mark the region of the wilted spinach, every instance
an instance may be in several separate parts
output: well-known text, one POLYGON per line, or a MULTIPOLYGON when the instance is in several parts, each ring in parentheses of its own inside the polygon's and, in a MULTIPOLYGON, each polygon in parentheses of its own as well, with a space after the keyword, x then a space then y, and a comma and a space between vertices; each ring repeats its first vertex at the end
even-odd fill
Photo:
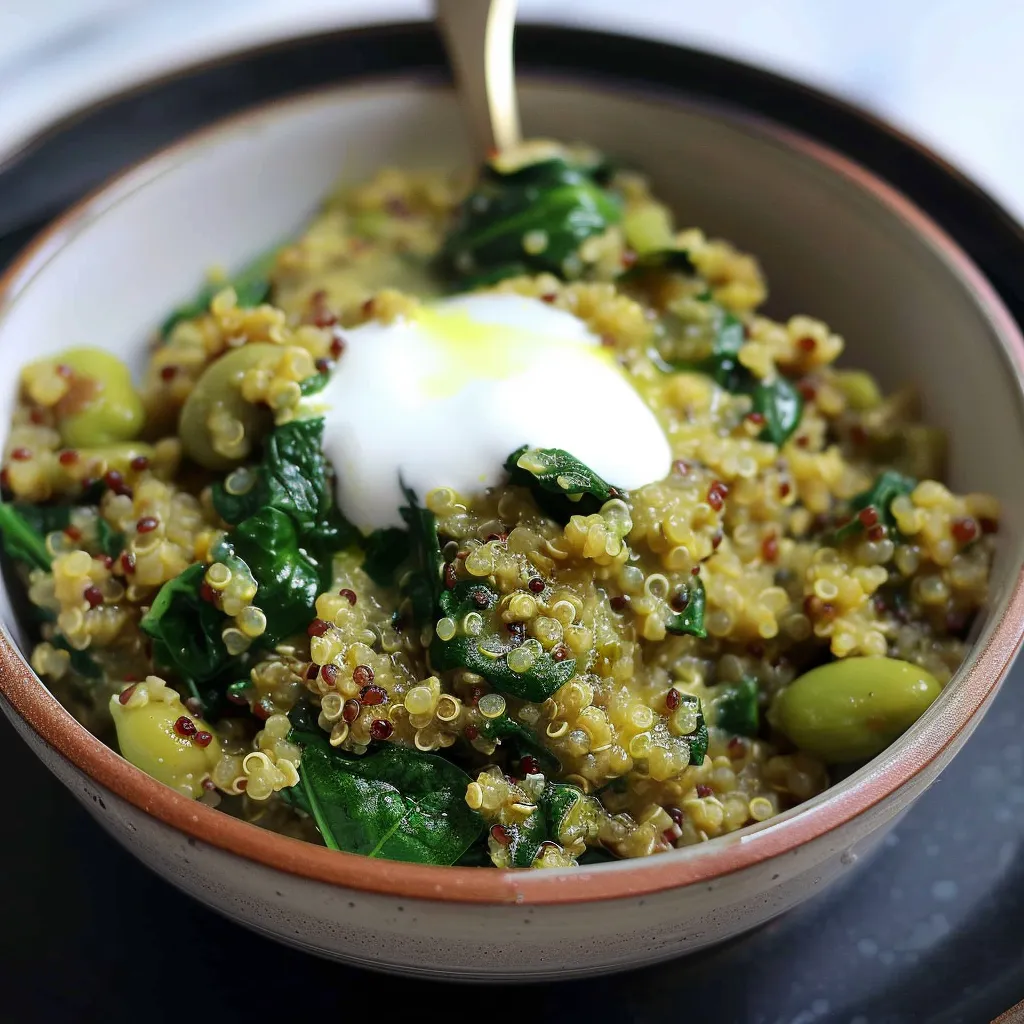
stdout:
POLYGON ((531 490, 538 505, 547 515, 564 524, 575 514, 589 515, 598 511, 604 503, 612 498, 623 496, 624 492, 607 483, 600 476, 569 453, 561 449, 531 448, 525 445, 509 455, 504 465, 512 485, 526 486, 531 490))
MULTIPOLYGON (((431 664, 438 670, 465 668, 482 676, 499 692, 532 702, 543 702, 572 677, 576 669, 576 659, 567 657, 560 661, 547 651, 542 652, 526 672, 517 672, 509 667, 507 655, 518 646, 499 619, 493 628, 474 635, 462 634, 445 641, 435 634, 430 647, 431 664)), ((452 589, 442 588, 438 601, 439 614, 460 623, 467 614, 493 608, 498 602, 498 594, 487 585, 477 581, 468 580, 457 583, 452 589)))
POLYGON ((665 627, 668 632, 677 635, 690 635, 701 639, 706 638, 707 634, 705 625, 706 593, 700 576, 691 576, 685 587, 685 606, 666 620, 665 627))
POLYGON ((228 523, 237 524, 267 505, 288 514, 294 522, 301 544, 319 562, 322 581, 329 582, 331 555, 361 539, 359 532, 345 518, 335 503, 333 485, 333 472, 322 450, 324 422, 322 418, 293 421, 276 428, 266 440, 260 464, 252 469, 255 479, 253 485, 242 494, 231 494, 222 482, 213 486, 213 501, 218 512, 228 523))
POLYGON ((0 502, 0 529, 3 535, 3 547, 8 556, 30 567, 50 571, 52 558, 46 546, 45 539, 47 533, 67 527, 71 509, 65 506, 54 506, 50 507, 26 504, 0 502))
POLYGON ((469 776, 445 758, 392 744, 385 744, 375 752, 358 758, 332 748, 303 701, 290 714, 293 727, 290 737, 301 746, 300 781, 293 801, 311 814, 328 848, 411 863, 449 865, 459 860, 482 835, 483 819, 464 802, 469 776))
POLYGON ((850 504, 851 515, 849 520, 835 530, 834 539, 838 544, 864 531, 865 527, 859 516, 860 512, 872 507, 877 515, 877 522, 894 534, 898 533, 895 520, 891 511, 892 501, 902 495, 909 495, 917 485, 917 481, 892 470, 885 470, 876 479, 870 488, 851 499, 850 504))
POLYGON ((537 802, 537 809, 523 822, 515 825, 507 824, 502 826, 509 837, 510 866, 520 868, 530 868, 546 842, 562 843, 560 834, 567 816, 583 798, 582 791, 570 785, 547 782, 537 802))
POLYGON ((543 773, 549 775, 562 770, 558 759, 539 739, 533 730, 515 721, 504 713, 495 719, 486 719, 480 728, 480 733, 487 738, 499 742, 504 749, 507 745, 519 759, 526 755, 535 757, 543 773))
POLYGON ((266 632, 260 637, 261 644, 275 644, 291 634, 304 630, 315 615, 315 602, 321 587, 317 567, 299 547, 299 539, 291 518, 283 512, 268 506, 241 522, 229 536, 227 540, 235 556, 243 561, 257 582, 258 590, 253 602, 265 613, 267 620, 266 632))
POLYGON ((649 274, 670 272, 694 276, 696 269, 687 250, 676 248, 664 248, 638 254, 633 262, 616 278, 620 282, 628 282, 642 279, 649 274))
POLYGON ((671 369, 704 373, 712 377, 719 386, 732 393, 748 395, 752 398, 753 411, 763 416, 766 421, 759 437, 781 447, 798 427, 803 412, 803 398, 790 381, 780 374, 769 380, 761 380, 739 362, 738 356, 745 339, 743 324, 732 314, 706 296, 711 314, 707 322, 696 325, 687 324, 671 313, 665 319, 667 332, 665 344, 671 344, 672 336, 682 334, 675 343, 683 343, 683 355, 660 348, 656 357, 671 369), (697 349, 691 354, 691 343, 695 343, 697 349))
POLYGON ((362 545, 365 555, 362 568, 378 585, 389 585, 393 583, 396 570, 408 559, 411 548, 411 540, 408 531, 395 527, 376 529, 362 539, 362 545))
POLYGON ((217 293, 229 286, 235 289, 239 308, 256 307, 267 299, 271 288, 270 273, 273 268, 278 249, 276 248, 258 257, 230 279, 219 283, 209 283, 203 286, 194 299, 174 310, 164 321, 159 331, 165 339, 179 322, 200 316, 208 311, 210 303, 217 293))
POLYGON ((759 708, 758 704, 759 690, 756 680, 745 676, 740 682, 734 685, 720 687, 712 701, 716 726, 732 734, 753 737, 757 735, 759 726, 759 708))
MULTIPOLYGON (((576 666, 576 659, 556 660, 550 652, 542 652, 527 672, 516 673, 507 664, 507 654, 517 645, 499 621, 493 628, 474 635, 462 634, 445 641, 435 634, 429 652, 431 664, 436 671, 464 668, 483 676, 497 691, 529 701, 543 701, 573 676, 576 666)), ((403 593, 412 604, 417 624, 425 625, 446 616, 460 623, 468 613, 484 613, 497 604, 499 596, 493 588, 481 581, 465 580, 448 587, 443 580, 445 565, 438 536, 436 519, 430 511, 419 506, 415 494, 405 488, 406 504, 400 511, 409 528, 415 568, 404 582, 403 593)))
POLYGON ((709 741, 709 735, 700 700, 696 697, 689 694, 682 694, 682 702, 696 707, 697 723, 693 732, 685 737, 689 743, 690 753, 689 765, 698 766, 702 764, 707 753, 709 741))
POLYGON ((584 268, 577 251, 586 238, 603 232, 622 217, 619 198, 603 187, 603 165, 557 156, 508 170, 491 163, 483 168, 476 186, 460 206, 454 226, 445 240, 441 255, 443 271, 460 289, 468 289, 516 275, 549 272, 568 280, 580 276, 584 268))
POLYGON ((196 693, 200 686, 222 673, 232 660, 220 636, 225 624, 225 616, 214 604, 203 599, 200 590, 207 567, 197 562, 160 588, 149 610, 140 621, 140 628, 153 639, 153 658, 156 663, 174 669, 181 679, 196 693))

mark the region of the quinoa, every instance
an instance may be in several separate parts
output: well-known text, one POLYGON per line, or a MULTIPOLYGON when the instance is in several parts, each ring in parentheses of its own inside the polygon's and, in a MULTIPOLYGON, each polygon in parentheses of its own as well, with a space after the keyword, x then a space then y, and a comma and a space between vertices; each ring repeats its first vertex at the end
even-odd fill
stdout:
MULTIPOLYGON (((303 420, 318 383, 345 355, 345 329, 372 320, 398 322, 442 289, 430 272, 469 184, 451 175, 386 170, 364 185, 338 190, 302 237, 276 254, 267 300, 246 306, 227 280, 199 314, 181 319, 154 346, 139 391, 146 427, 118 443, 69 447, 64 429, 79 377, 53 358, 27 366, 4 450, 2 484, 9 507, 65 508, 64 526, 43 533, 44 565, 18 559, 30 602, 44 614, 31 665, 84 725, 112 742, 111 708, 118 723, 143 706, 176 713, 167 743, 216 747, 188 784, 207 802, 271 828, 319 842, 325 825, 304 788, 305 741, 294 712, 308 707, 329 757, 348 765, 389 747, 455 761, 466 775, 458 801, 481 829, 478 845, 496 867, 521 866, 521 840, 544 812, 551 826, 526 863, 535 867, 567 867, 598 851, 618 857, 645 856, 708 840, 769 818, 827 789, 832 765, 789 739, 773 709, 794 680, 815 667, 849 658, 899 659, 945 686, 967 653, 970 624, 985 602, 1000 508, 988 494, 955 495, 942 483, 943 437, 920 421, 913 391, 884 396, 867 373, 836 367, 846 343, 824 323, 804 315, 780 323, 757 313, 768 289, 755 259, 693 228, 671 232, 672 245, 690 261, 686 270, 622 276, 637 259, 625 229, 615 223, 587 238, 571 256, 579 273, 518 272, 486 287, 543 301, 584 321, 655 414, 675 459, 668 475, 564 518, 551 517, 533 488, 514 483, 466 494, 439 483, 421 499, 442 551, 441 586, 479 601, 466 615, 417 618, 406 568, 390 580, 373 577, 364 540, 348 536, 324 561, 303 626, 269 640, 275 608, 259 603, 260 583, 235 551, 236 534, 221 505, 263 485, 253 464, 267 430, 303 420), (218 700, 167 661, 167 641, 146 625, 193 565, 201 566, 192 603, 243 673, 216 681, 218 700), (258 344, 240 377, 241 409, 216 405, 204 421, 213 451, 235 469, 211 474, 183 455, 182 423, 197 383, 221 358, 258 344), (570 677, 542 700, 517 696, 467 665, 437 665, 436 644, 497 637, 510 673, 571 663, 570 677), (728 389, 691 358, 724 314, 742 334, 733 359, 752 389, 728 389), (799 424, 780 444, 772 440, 750 390, 781 378, 800 396, 799 424), (757 726, 740 733, 722 708, 747 686, 757 726), (883 506, 862 503, 885 470, 903 483, 883 506), (698 613, 701 629, 680 630, 683 612, 698 613)), ((639 174, 621 171, 612 180, 628 216, 667 217, 639 174)), ((542 257, 548 238, 532 230, 521 241, 528 258, 542 257)), ((551 380, 551 395, 574 383, 551 380)))

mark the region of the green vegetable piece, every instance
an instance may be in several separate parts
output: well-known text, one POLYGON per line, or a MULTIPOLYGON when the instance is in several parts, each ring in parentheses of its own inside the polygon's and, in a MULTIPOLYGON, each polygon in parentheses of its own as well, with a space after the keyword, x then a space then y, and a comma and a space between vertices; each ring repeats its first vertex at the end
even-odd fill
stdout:
POLYGON ((697 271, 686 249, 667 248, 663 250, 649 252, 638 256, 633 263, 616 278, 620 282, 627 282, 640 279, 650 274, 670 272, 693 276, 697 271))
POLYGON ((683 694, 681 703, 696 705, 696 726, 693 732, 686 737, 690 747, 690 757, 689 764, 695 766, 702 765, 708 750, 709 740, 709 734, 699 698, 689 694, 683 694))
POLYGON ((216 736, 205 722, 190 715, 180 700, 176 698, 169 701, 151 699, 141 707, 123 706, 115 694, 109 705, 116 731, 119 749, 124 758, 160 782, 194 799, 203 795, 203 782, 220 758, 220 747, 216 736), (207 731, 213 739, 204 748, 193 742, 191 736, 181 735, 174 725, 182 717, 188 718, 198 731, 207 731))
POLYGON ((300 547, 297 533, 290 517, 277 509, 267 506, 238 525, 227 539, 235 556, 243 561, 257 582, 258 589, 253 603, 267 615, 266 632, 259 637, 261 644, 272 645, 297 632, 303 631, 315 615, 315 604, 320 588, 320 578, 317 567, 300 547))
POLYGON ((383 745, 377 752, 361 757, 350 757, 332 748, 303 702, 292 713, 292 739, 302 747, 298 803, 312 814, 326 845, 331 849, 420 864, 451 865, 460 859, 481 836, 484 825, 479 815, 465 804, 465 793, 470 779, 462 770, 442 757, 391 744, 383 745))
POLYGON ((674 241, 673 219, 670 210, 661 203, 649 202, 627 208, 623 214, 621 227, 627 244, 639 257, 648 254, 660 253, 672 249, 674 241))
MULTIPOLYGON (((445 641, 435 634, 430 647, 430 661, 436 670, 464 668, 483 676, 493 688, 504 694, 533 702, 540 702, 548 698, 575 674, 576 659, 555 660, 550 652, 542 652, 526 672, 516 672, 508 664, 507 655, 516 648, 503 630, 470 635, 462 634, 445 641)), ((479 613, 485 601, 487 608, 493 608, 498 603, 499 595, 485 583, 464 580, 451 589, 440 588, 436 614, 461 622, 470 612, 479 613)))
POLYGON ((97 538, 100 549, 105 554, 111 557, 117 557, 122 551, 124 547, 125 534, 115 530, 101 514, 97 519, 97 538))
POLYGON ((191 687, 197 687, 222 673, 232 661, 221 638, 226 619, 217 607, 201 598, 200 589, 205 573, 205 565, 196 563, 160 588, 149 610, 140 621, 140 628, 154 640, 154 660, 172 669, 191 687))
POLYGON ((236 291, 238 307, 247 308, 258 306, 268 298, 271 288, 270 276, 279 249, 275 248, 254 260, 231 279, 218 283, 207 283, 192 301, 179 307, 166 318, 159 331, 165 339, 179 322, 200 316, 208 311, 210 303, 217 293, 230 286, 236 291))
POLYGON ((561 834, 567 818, 583 798, 582 792, 574 786, 554 783, 547 783, 538 800, 536 811, 521 824, 503 826, 510 839, 509 845, 510 866, 527 869, 532 866, 545 842, 552 841, 562 844, 561 834))
POLYGON ((422 626, 431 624, 440 613, 444 564, 437 531, 436 518, 433 513, 419 505, 415 494, 403 484, 407 505, 400 508, 400 513, 408 528, 415 569, 404 582, 402 588, 403 595, 411 603, 416 624, 422 626))
POLYGON ((878 516, 878 522, 891 532, 898 534, 895 520, 891 512, 891 505, 894 499, 902 495, 909 495, 917 485, 916 480, 891 470, 882 471, 868 490, 857 495, 850 502, 851 515, 850 520, 835 530, 834 538, 837 543, 841 543, 861 533, 865 528, 857 513, 870 507, 874 509, 878 516))
POLYGON ((770 717, 774 725, 801 749, 832 764, 862 761, 871 758, 885 749, 919 718, 941 691, 942 687, 932 675, 917 665, 887 657, 853 657, 832 662, 814 669, 799 677, 775 697, 770 717))
POLYGON ((504 713, 495 719, 485 719, 480 729, 481 734, 488 739, 499 742, 504 748, 506 744, 515 752, 516 757, 521 758, 526 755, 536 758, 543 773, 547 775, 555 774, 561 770, 561 765, 558 759, 539 739, 533 730, 513 720, 504 713))
POLYGON ((506 655, 511 647, 503 646, 497 656, 483 651, 489 649, 480 642, 487 639, 479 636, 457 636, 446 642, 435 636, 430 648, 431 664, 438 670, 465 668, 483 676, 493 688, 504 694, 533 702, 543 702, 572 677, 576 668, 575 658, 556 662, 548 651, 539 656, 527 672, 517 673, 508 666, 506 655))
POLYGON ((70 372, 67 392, 55 406, 56 422, 64 445, 75 448, 109 445, 134 439, 143 427, 145 416, 141 399, 134 387, 128 367, 112 353, 102 349, 85 347, 66 350, 41 362, 67 368, 70 372))
POLYGON ((603 847, 589 847, 577 860, 579 866, 584 867, 604 863, 614 862, 620 859, 603 847))
POLYGON ((785 443, 799 425, 803 410, 803 397, 786 377, 778 376, 770 382, 760 381, 753 388, 753 410, 765 417, 765 425, 760 435, 762 440, 770 441, 780 447, 785 443))
POLYGON ((756 680, 746 677, 735 685, 720 688, 712 703, 715 723, 718 727, 732 734, 753 737, 757 735, 759 726, 759 709, 758 704, 759 690, 756 680))
POLYGON ((607 500, 623 496, 624 492, 604 481, 600 476, 569 453, 561 449, 532 448, 524 445, 508 456, 504 465, 512 484, 530 488, 538 504, 545 513, 564 524, 575 514, 588 515, 596 513, 607 500))
POLYGON ((322 418, 295 420, 277 428, 266 439, 260 464, 252 469, 253 484, 242 493, 230 493, 224 482, 213 486, 213 502, 219 514, 229 523, 236 524, 267 506, 289 514, 294 523, 302 545, 321 567, 321 580, 329 582, 332 555, 362 539, 359 531, 347 521, 335 503, 332 470, 322 451, 324 422, 322 418))
POLYGON ((306 378, 299 383, 300 392, 304 398, 318 393, 324 389, 329 382, 330 378, 330 374, 324 370, 306 378))
POLYGON ((665 627, 668 632, 677 635, 689 635, 703 639, 707 636, 705 624, 706 600, 706 592, 700 576, 691 576, 686 586, 687 598, 686 604, 682 611, 674 614, 666 621, 665 627))
POLYGON ((63 529, 69 522, 70 508, 66 506, 50 506, 59 515, 55 521, 46 515, 50 510, 46 506, 0 503, 0 531, 3 535, 3 547, 8 557, 34 568, 49 571, 52 564, 52 557, 46 547, 45 535, 55 529, 63 529))
POLYGON ((227 470, 239 464, 247 452, 264 437, 272 423, 271 411, 267 406, 246 401, 241 392, 242 381, 246 373, 267 358, 278 354, 280 348, 272 343, 248 343, 228 351, 206 367, 189 394, 179 416, 179 434, 185 453, 203 467, 215 470, 227 470), (210 423, 216 416, 237 420, 243 427, 245 447, 237 457, 224 454, 215 447, 210 423))
POLYGON ((713 378, 718 385, 731 393, 750 395, 754 410, 765 417, 765 425, 759 437, 781 447, 799 426, 803 410, 803 397, 787 378, 779 376, 770 381, 761 381, 739 362, 738 356, 745 339, 744 325, 740 320, 707 297, 706 301, 712 309, 712 315, 706 323, 688 324, 671 315, 665 318, 671 352, 666 352, 664 344, 655 355, 668 369, 704 373, 713 378))
POLYGON ((408 531, 394 527, 374 530, 361 541, 365 554, 362 567, 375 583, 384 586, 392 584, 397 570, 409 557, 411 546, 411 540, 408 531))
POLYGON ((601 171, 592 163, 571 159, 567 155, 549 157, 514 167, 497 162, 485 167, 476 186, 460 207, 454 228, 444 242, 441 257, 445 271, 458 287, 466 289, 520 274, 549 272, 570 280, 581 275, 584 267, 577 250, 587 238, 601 233, 621 218, 621 207, 618 198, 600 186, 601 171))
POLYGON ((455 866, 464 867, 470 867, 493 868, 486 841, 481 837, 455 862, 455 866))
MULTIPOLYGON (((531 668, 519 674, 508 666, 507 655, 514 647, 503 630, 500 635, 496 631, 477 635, 457 635, 446 641, 435 634, 429 651, 431 664, 436 671, 465 668, 484 676, 495 689, 505 694, 529 701, 543 701, 573 676, 577 660, 570 658, 557 662, 549 652, 544 652, 536 658, 531 668)), ((488 609, 497 603, 498 595, 492 588, 480 582, 463 581, 450 589, 443 585, 444 562, 437 533, 436 519, 431 512, 418 506, 415 494, 404 488, 408 505, 399 510, 409 527, 416 568, 403 585, 404 596, 411 601, 417 624, 425 626, 444 616, 460 622, 469 612, 480 613, 480 598, 488 609)))

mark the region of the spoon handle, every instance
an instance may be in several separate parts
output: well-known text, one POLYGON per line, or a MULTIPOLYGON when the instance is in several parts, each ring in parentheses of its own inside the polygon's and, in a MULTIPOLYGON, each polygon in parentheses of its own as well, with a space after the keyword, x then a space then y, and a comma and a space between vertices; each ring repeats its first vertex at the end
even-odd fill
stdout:
POLYGON ((455 74, 457 84, 472 130, 484 152, 506 149, 519 143, 521 136, 514 72, 513 41, 517 0, 435 0, 435 11, 455 74))

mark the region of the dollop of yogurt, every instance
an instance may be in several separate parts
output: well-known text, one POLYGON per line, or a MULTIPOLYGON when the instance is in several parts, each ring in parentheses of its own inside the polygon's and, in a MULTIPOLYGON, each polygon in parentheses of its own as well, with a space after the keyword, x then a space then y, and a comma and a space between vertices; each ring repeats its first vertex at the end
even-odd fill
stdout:
POLYGON ((486 293, 457 297, 421 307, 414 316, 388 324, 371 322, 345 332, 345 349, 320 399, 325 405, 324 451, 338 473, 338 504, 352 522, 366 530, 402 523, 398 508, 405 503, 400 480, 422 500, 428 491, 444 485, 466 495, 502 482, 506 457, 522 445, 565 449, 612 484, 628 489, 665 477, 672 461, 668 441, 654 414, 615 363, 614 356, 579 318, 539 300, 509 294, 486 293))

